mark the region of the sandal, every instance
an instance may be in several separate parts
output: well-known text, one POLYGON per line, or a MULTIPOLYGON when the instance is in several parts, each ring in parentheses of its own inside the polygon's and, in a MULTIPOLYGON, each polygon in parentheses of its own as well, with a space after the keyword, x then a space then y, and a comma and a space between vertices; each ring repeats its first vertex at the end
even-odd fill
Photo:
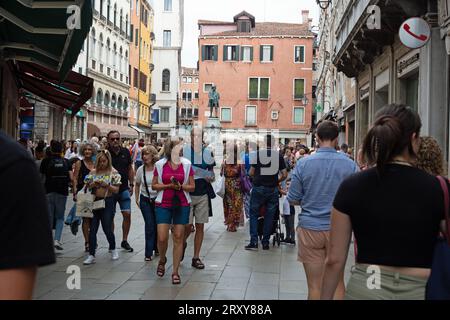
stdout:
POLYGON ((204 269, 205 267, 205 266, 200 259, 201 258, 193 258, 192 261, 192 267, 196 268, 197 269, 204 269))
POLYGON ((147 262, 152 261, 152 258, 150 257, 145 257, 145 261, 147 262))
POLYGON ((179 274, 172 274, 172 283, 173 285, 177 285, 181 283, 181 280, 179 274))
POLYGON ((165 273, 165 265, 167 261, 167 258, 164 258, 164 262, 162 258, 161 258, 158 264, 157 269, 157 274, 159 277, 163 277, 165 273))

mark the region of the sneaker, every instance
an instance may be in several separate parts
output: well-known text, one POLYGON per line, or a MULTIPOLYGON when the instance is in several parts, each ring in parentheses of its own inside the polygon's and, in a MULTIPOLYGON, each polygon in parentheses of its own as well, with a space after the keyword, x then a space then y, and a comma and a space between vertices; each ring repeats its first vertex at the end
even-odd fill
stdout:
POLYGON ((83 264, 86 265, 94 264, 95 262, 95 257, 93 255, 89 255, 84 261, 83 264))
POLYGON ((269 250, 270 247, 269 244, 264 244, 262 245, 263 249, 264 250, 269 250))
POLYGON ((63 248, 61 242, 57 240, 54 241, 54 246, 56 250, 61 250, 59 251, 63 250, 63 248))
POLYGON ((245 250, 258 250, 258 245, 256 244, 250 244, 252 243, 248 244, 249 245, 245 246, 245 250))
POLYGON ((118 250, 113 249, 115 250, 111 250, 111 259, 113 260, 117 260, 119 259, 119 255, 117 251, 118 250))
POLYGON ((127 241, 122 241, 121 246, 123 249, 129 252, 133 252, 134 251, 132 247, 131 247, 127 241))
POLYGON ((80 223, 79 220, 76 220, 72 222, 70 226, 71 231, 74 236, 76 236, 78 232, 79 224, 80 223))

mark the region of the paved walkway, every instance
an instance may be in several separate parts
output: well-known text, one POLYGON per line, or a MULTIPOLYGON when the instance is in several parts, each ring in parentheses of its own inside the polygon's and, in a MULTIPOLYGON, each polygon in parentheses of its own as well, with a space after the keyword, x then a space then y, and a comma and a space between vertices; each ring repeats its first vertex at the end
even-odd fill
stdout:
MULTIPOLYGON (((40 269, 34 299, 121 299, 170 300, 177 299, 188 300, 221 299, 270 300, 274 299, 289 300, 303 300, 307 298, 306 278, 302 267, 297 260, 297 247, 286 245, 271 247, 267 252, 261 249, 257 252, 244 250, 244 246, 248 243, 248 222, 235 233, 226 232, 223 222, 222 199, 218 197, 213 202, 213 210, 214 216, 206 227, 205 237, 202 252, 202 259, 206 266, 205 270, 196 270, 191 265, 194 238, 190 237, 185 259, 180 269, 181 285, 175 286, 171 284, 172 260, 172 242, 169 243, 168 261, 166 267, 166 275, 160 279, 156 274, 157 259, 151 262, 144 262, 144 222, 140 211, 133 200, 132 215, 132 229, 130 233, 129 241, 134 250, 133 254, 120 250, 120 260, 111 262, 106 239, 101 228, 98 233, 99 247, 96 258, 96 264, 89 266, 83 266, 84 254, 84 241, 81 230, 76 237, 71 234, 69 228, 65 227, 63 235, 63 253, 57 255, 57 263, 40 269), (69 276, 66 272, 69 265, 78 265, 81 269, 81 290, 68 290, 66 283, 69 276)), ((120 245, 122 232, 121 227, 122 215, 118 212, 115 220, 117 245, 120 245)), ((350 252, 345 276, 347 281, 351 264, 354 260, 353 252, 350 252)), ((67 212, 73 203, 69 200, 67 212)))

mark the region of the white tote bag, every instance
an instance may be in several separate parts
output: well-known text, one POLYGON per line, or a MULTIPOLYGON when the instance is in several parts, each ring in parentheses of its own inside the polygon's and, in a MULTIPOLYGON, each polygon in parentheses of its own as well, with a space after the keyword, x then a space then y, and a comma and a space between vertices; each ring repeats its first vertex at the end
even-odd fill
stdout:
POLYGON ((225 177, 220 175, 216 182, 215 189, 215 193, 222 198, 224 198, 225 194, 225 177))
POLYGON ((89 218, 93 218, 93 209, 95 196, 94 195, 90 193, 81 192, 77 194, 76 211, 76 216, 80 217, 89 218))

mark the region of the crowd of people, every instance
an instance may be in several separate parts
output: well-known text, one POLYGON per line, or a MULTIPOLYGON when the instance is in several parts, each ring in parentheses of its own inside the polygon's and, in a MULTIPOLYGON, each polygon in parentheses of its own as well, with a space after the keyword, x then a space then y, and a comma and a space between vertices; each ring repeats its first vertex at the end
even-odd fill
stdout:
MULTIPOLYGON (((131 199, 132 195, 144 218, 145 238, 144 261, 151 261, 158 256, 157 276, 165 276, 170 232, 173 239, 173 266, 171 280, 174 285, 182 283, 179 268, 184 258, 188 239, 194 232, 194 251, 191 266, 198 269, 206 268, 200 257, 206 225, 212 215, 212 201, 223 188, 224 223, 228 232, 236 232, 248 217, 250 240, 245 250, 258 250, 260 241, 263 250, 269 250, 274 221, 281 214, 285 227, 284 243, 298 245, 298 258, 307 274, 308 299, 423 299, 432 263, 434 247, 440 232, 447 233, 444 223, 444 193, 436 176, 446 176, 442 151, 434 138, 420 136, 421 122, 416 112, 404 105, 389 105, 379 111, 357 154, 345 144, 338 146, 339 127, 332 121, 321 121, 315 132, 316 148, 310 149, 298 142, 279 147, 271 134, 264 135, 264 140, 226 143, 223 163, 216 164, 213 150, 205 144, 203 129, 193 128, 189 142, 171 136, 161 145, 146 145, 143 139, 130 144, 122 142, 119 131, 111 131, 103 140, 93 137, 90 141, 52 142, 47 146, 42 141, 34 145, 22 140, 23 151, 18 157, 25 163, 25 158, 32 154, 41 176, 36 178, 44 187, 47 201, 32 200, 39 204, 46 203, 49 227, 55 229, 51 249, 45 236, 35 244, 40 246, 34 260, 38 266, 54 262, 54 250, 63 251, 62 233, 65 221, 76 235, 81 224, 85 241, 86 265, 95 263, 98 230, 101 223, 113 261, 120 258, 116 245, 114 221, 117 202, 123 217, 121 249, 130 252, 134 251, 128 241, 131 222, 131 199), (77 216, 77 200, 81 192, 92 194, 99 205, 90 219, 77 216), (355 262, 349 283, 345 287, 343 275, 352 238, 355 246, 355 262), (366 285, 370 274, 367 269, 376 264, 381 270, 381 288, 372 291, 366 285), (68 194, 73 196, 74 204, 64 221, 68 194), (297 229, 295 225, 296 207, 300 207, 297 229), (220 167, 220 178, 216 179, 214 169, 220 167), (261 231, 258 225, 262 215, 264 219, 261 231)), ((39 188, 34 185, 36 197, 42 194, 39 188)), ((0 258, 0 268, 6 265, 0 258)))

